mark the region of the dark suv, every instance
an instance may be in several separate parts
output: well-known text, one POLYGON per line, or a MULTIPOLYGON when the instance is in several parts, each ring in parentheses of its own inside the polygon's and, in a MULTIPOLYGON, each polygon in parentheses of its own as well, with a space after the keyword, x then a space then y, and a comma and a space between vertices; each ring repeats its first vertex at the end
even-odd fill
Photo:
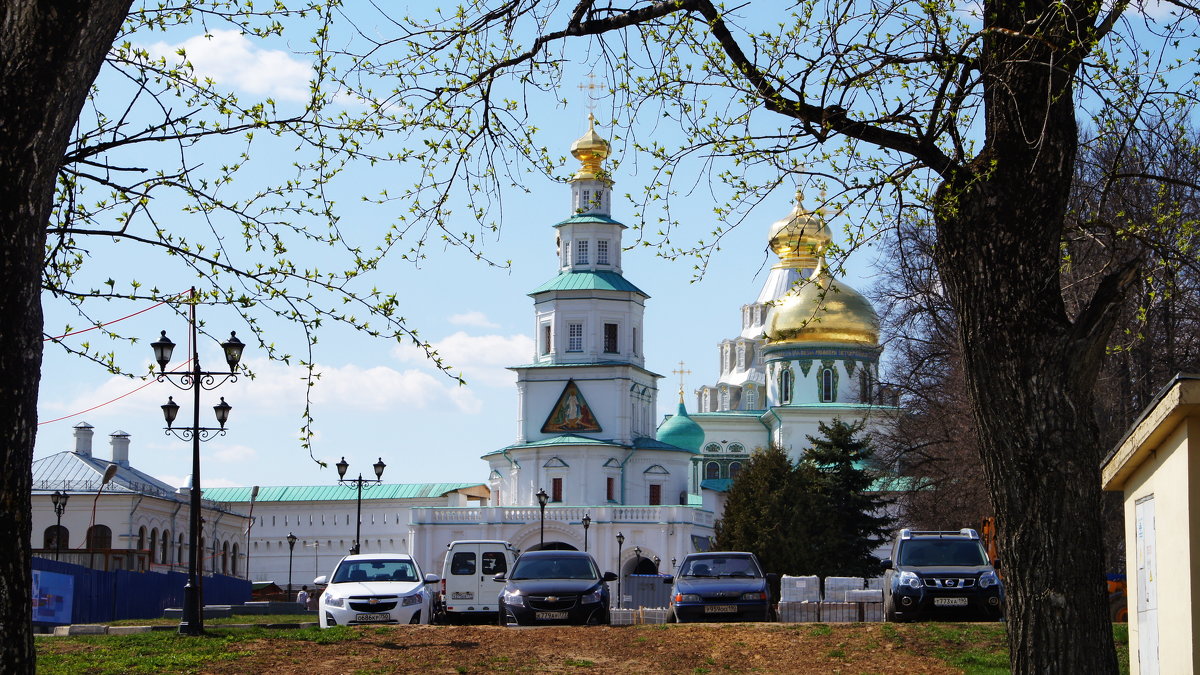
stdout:
POLYGON ((958 531, 922 531, 902 529, 893 541, 892 558, 881 561, 885 570, 884 597, 884 610, 887 621, 904 621, 935 617, 956 620, 980 619, 997 620, 1003 616, 1004 588, 980 541, 978 533, 972 529, 965 528, 958 531))

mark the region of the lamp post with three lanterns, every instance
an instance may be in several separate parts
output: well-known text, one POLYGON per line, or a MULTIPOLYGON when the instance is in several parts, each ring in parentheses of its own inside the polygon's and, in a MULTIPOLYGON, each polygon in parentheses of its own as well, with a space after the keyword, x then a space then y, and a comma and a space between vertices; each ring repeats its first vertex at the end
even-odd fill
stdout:
POLYGON ((198 573, 200 560, 201 512, 200 443, 226 433, 225 426, 232 408, 222 397, 213 410, 219 427, 202 427, 200 423, 201 390, 212 390, 226 382, 235 382, 244 346, 233 332, 227 341, 221 344, 229 371, 202 371, 198 356, 196 309, 196 293, 193 287, 190 298, 194 301, 189 306, 189 322, 191 354, 191 368, 177 373, 167 371, 175 345, 162 330, 160 338, 151 344, 159 368, 158 381, 168 381, 179 389, 193 392, 193 420, 189 427, 176 428, 172 426, 181 407, 170 398, 161 407, 167 425, 164 433, 192 442, 192 464, 189 515, 188 579, 184 591, 183 616, 179 625, 179 633, 189 635, 203 634, 202 595, 198 573))

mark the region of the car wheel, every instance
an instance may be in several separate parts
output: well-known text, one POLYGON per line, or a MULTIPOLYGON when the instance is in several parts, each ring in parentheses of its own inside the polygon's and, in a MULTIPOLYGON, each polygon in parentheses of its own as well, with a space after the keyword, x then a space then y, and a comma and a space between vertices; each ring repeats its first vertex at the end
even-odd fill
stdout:
POLYGON ((894 605, 894 598, 890 596, 884 601, 884 609, 885 621, 895 623, 902 621, 897 617, 894 605))

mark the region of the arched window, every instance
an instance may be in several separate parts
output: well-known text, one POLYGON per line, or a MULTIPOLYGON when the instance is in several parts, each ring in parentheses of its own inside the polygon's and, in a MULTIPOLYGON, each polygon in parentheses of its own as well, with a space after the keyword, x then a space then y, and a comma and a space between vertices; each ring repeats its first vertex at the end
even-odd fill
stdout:
POLYGON ((53 525, 46 528, 44 532, 43 545, 43 549, 52 550, 69 549, 69 532, 67 528, 59 525, 53 525))
POLYGON ((704 447, 704 451, 707 453, 715 453, 720 452, 720 446, 715 443, 710 443, 704 447))
POLYGON ((720 465, 716 462, 707 462, 705 469, 705 479, 718 479, 720 476, 720 465))
POLYGON ((719 411, 729 411, 730 395, 728 387, 722 386, 719 391, 719 411))
POLYGON ((146 550, 146 534, 147 536, 146 528, 143 526, 139 528, 137 544, 136 550, 141 551, 146 550))
POLYGON ((184 536, 181 532, 178 536, 176 548, 176 565, 182 565, 184 560, 184 552, 185 548, 184 541, 184 536))
POLYGON ((231 569, 231 573, 234 577, 238 575, 238 562, 240 550, 239 544, 235 543, 232 550, 231 569))
POLYGON ((161 545, 160 562, 163 564, 168 564, 170 560, 169 552, 170 534, 168 530, 163 530, 161 537, 161 545))
POLYGON ((835 398, 833 372, 831 368, 824 368, 821 374, 822 381, 821 402, 833 402, 835 398))
POLYGON ((97 550, 110 549, 112 542, 112 534, 110 528, 104 525, 94 525, 87 530, 86 541, 86 547, 90 550, 97 550))
POLYGON ((757 410, 757 388, 750 384, 744 391, 744 409, 749 410, 757 410))
POLYGON ((229 570, 229 543, 227 541, 223 543, 221 553, 221 568, 222 574, 228 574, 229 570))
POLYGON ((792 374, 790 369, 784 369, 781 373, 779 378, 780 388, 780 402, 783 404, 790 404, 792 396, 792 374))
POLYGON ((744 446, 739 443, 731 443, 728 448, 728 452, 736 454, 744 453, 745 451, 744 446))
POLYGON ((150 533, 149 544, 147 548, 150 558, 150 562, 154 562, 155 554, 157 553, 158 535, 157 528, 153 528, 150 533))
POLYGON ((742 467, 741 462, 732 462, 729 467, 729 479, 735 479, 741 471, 742 467))

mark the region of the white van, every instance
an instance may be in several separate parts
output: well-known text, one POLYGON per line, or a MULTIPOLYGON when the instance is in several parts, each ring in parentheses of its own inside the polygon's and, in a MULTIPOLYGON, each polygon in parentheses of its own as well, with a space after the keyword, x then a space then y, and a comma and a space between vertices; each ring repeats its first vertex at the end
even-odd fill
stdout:
POLYGON ((487 614, 494 614, 498 611, 497 600, 504 583, 495 581, 495 575, 509 572, 519 552, 508 541, 494 540, 460 540, 449 543, 444 562, 441 585, 443 609, 448 619, 471 617, 483 618, 487 614))

